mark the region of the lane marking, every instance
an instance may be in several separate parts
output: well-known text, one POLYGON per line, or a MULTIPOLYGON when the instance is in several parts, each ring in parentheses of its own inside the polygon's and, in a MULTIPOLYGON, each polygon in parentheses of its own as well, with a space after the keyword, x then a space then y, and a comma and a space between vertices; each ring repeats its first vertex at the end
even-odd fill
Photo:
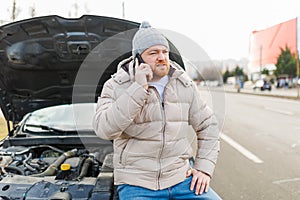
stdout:
POLYGON ((293 112, 285 111, 277 109, 274 109, 269 107, 265 107, 264 106, 265 110, 269 110, 270 111, 279 113, 287 115, 294 115, 294 113, 293 112))
POLYGON ((243 155, 247 158, 255 163, 263 163, 263 161, 255 155, 245 148, 236 142, 228 136, 223 133, 222 133, 220 137, 226 142, 234 148, 243 155))
POLYGON ((280 184, 284 183, 293 182, 300 181, 300 178, 294 178, 290 179, 286 179, 274 181, 271 183, 276 184, 280 184))

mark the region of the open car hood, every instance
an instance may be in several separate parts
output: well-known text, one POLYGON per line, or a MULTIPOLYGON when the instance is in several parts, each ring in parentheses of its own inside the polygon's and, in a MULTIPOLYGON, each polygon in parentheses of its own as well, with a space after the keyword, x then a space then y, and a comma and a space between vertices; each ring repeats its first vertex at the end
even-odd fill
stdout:
MULTIPOLYGON (((72 87, 78 70, 81 64, 90 51, 100 43, 115 34, 138 27, 138 23, 107 17, 86 15, 76 19, 68 19, 57 16, 48 16, 28 19, 5 25, 0 28, 0 88, 1 108, 6 120, 18 122, 27 113, 43 107, 65 103, 70 103, 72 96, 72 87)), ((130 48, 130 41, 128 41, 128 48, 130 48)))
MULTIPOLYGON (((65 103, 71 103, 74 83, 78 71, 81 65, 87 56, 95 47, 108 38, 122 32, 129 30, 133 30, 130 35, 125 37, 122 41, 122 52, 126 48, 127 54, 118 58, 120 60, 131 55, 131 40, 135 32, 139 26, 139 23, 115 18, 90 15, 85 15, 79 18, 66 19, 58 16, 54 15, 27 19, 9 24, 0 27, 0 105, 5 118, 9 121, 16 123, 20 121, 25 114, 40 108, 65 103)), ((98 60, 98 67, 107 69, 106 76, 101 77, 100 85, 104 83, 116 69, 117 62, 108 66, 101 65, 102 61, 98 60)), ((183 65, 183 63, 176 48, 170 43, 171 51, 177 52, 174 60, 183 65)), ((99 86, 93 95, 93 99, 99 95, 101 91, 101 86, 99 86)), ((120 46, 114 46, 115 49, 108 49, 116 54, 120 46)))

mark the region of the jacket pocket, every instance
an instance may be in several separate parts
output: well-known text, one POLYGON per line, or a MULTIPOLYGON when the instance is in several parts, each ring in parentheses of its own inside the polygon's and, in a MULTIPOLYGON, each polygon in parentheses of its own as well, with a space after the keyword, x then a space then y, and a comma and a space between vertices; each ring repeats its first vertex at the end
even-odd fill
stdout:
POLYGON ((132 145, 133 145, 134 141, 133 139, 129 139, 128 143, 125 145, 121 153, 120 154, 120 164, 125 165, 126 165, 128 154, 131 152, 129 152, 132 145))

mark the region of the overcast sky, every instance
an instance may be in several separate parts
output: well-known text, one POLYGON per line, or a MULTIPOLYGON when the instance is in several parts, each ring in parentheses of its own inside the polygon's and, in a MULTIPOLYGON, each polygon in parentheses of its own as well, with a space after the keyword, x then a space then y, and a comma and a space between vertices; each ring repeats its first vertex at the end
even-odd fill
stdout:
MULTIPOLYGON (((187 0, 183 1, 171 0, 73 0, 16 0, 18 11, 17 19, 22 19, 30 17, 30 7, 35 6, 37 16, 52 14, 59 15, 65 17, 75 17, 84 14, 93 14, 113 17, 122 18, 125 13, 125 19, 140 22, 144 20, 148 20, 153 27, 175 31, 192 39, 203 48, 212 59, 226 59, 230 58, 237 59, 248 57, 249 37, 252 31, 264 29, 300 16, 300 0, 196 0, 187 0), (74 4, 77 3, 78 7, 77 13, 74 4), (122 6, 123 1, 125 6, 124 13, 122 6)), ((5 21, 10 19, 12 7, 12 0, 0 0, 1 4, 0 9, 0 20, 5 21)))

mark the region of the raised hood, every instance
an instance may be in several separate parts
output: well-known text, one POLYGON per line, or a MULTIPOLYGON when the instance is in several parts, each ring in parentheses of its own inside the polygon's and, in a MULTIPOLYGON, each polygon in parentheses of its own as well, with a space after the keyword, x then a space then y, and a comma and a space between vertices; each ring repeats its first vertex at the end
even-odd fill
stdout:
MULTIPOLYGON (((120 19, 100 16, 85 15, 76 19, 68 19, 57 16, 48 16, 28 19, 5 25, 0 28, 0 105, 5 118, 14 123, 19 122, 26 113, 48 106, 72 102, 72 94, 74 82, 79 68, 86 57, 96 46, 106 39, 116 34, 129 30, 137 30, 139 23, 120 19)), ((122 48, 128 49, 128 57, 131 53, 131 41, 133 34, 122 41, 122 48)), ((111 74, 115 72, 116 67, 108 71, 104 79, 108 79, 111 74)), ((100 94, 100 88, 94 94, 93 99, 100 94)), ((171 51, 176 52, 179 54, 175 47, 171 44, 171 51)), ((180 56, 177 62, 183 64, 180 56)), ((99 65, 98 67, 112 68, 105 66, 99 65)), ((109 50, 115 52, 114 48, 109 50)), ((118 45, 114 47, 118 50, 118 45)), ((102 63, 100 59, 97 63, 102 63)))
MULTIPOLYGON (((0 87, 1 109, 6 119, 11 121, 18 122, 27 113, 42 107, 64 103, 70 103, 72 100, 72 88, 78 69, 85 58, 92 49, 107 38, 124 31, 137 28, 139 24, 134 22, 113 18, 98 16, 85 15, 77 19, 68 19, 57 16, 48 16, 28 19, 5 25, 0 28, 0 87)), ((128 48, 130 49, 132 43, 128 40, 128 48)))

